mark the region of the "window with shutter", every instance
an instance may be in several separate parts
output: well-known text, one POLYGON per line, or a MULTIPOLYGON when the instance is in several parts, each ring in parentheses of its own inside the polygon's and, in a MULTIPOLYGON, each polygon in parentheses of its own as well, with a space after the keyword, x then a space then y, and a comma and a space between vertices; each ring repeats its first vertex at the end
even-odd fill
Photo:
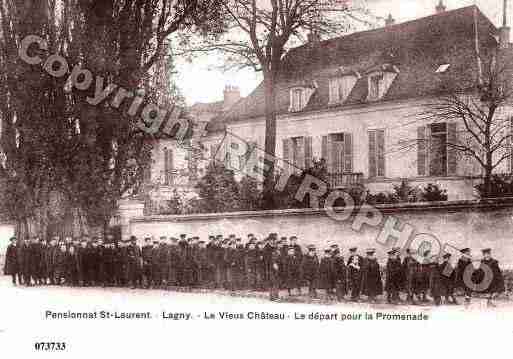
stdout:
POLYGON ((448 145, 447 147, 448 140, 447 123, 434 123, 429 126, 429 137, 428 135, 429 143, 429 176, 447 176, 448 170, 448 145))
POLYGON ((369 177, 372 178, 377 177, 377 150, 376 135, 376 131, 370 131, 368 132, 369 136, 369 177))
POLYGON ((344 133, 344 143, 345 147, 344 154, 344 172, 347 173, 352 173, 353 171, 353 147, 352 134, 348 133, 344 133))
POLYGON ((417 130, 417 160, 418 176, 427 176, 427 165, 426 167, 427 159, 427 136, 426 132, 427 130, 426 126, 420 126, 417 130))
POLYGON ((376 130, 372 130, 368 132, 369 136, 369 178, 381 177, 385 177, 385 130, 381 129, 376 130))
POLYGON ((334 173, 343 173, 344 161, 344 150, 345 152, 344 143, 344 138, 343 134, 332 134, 331 137, 331 149, 332 169, 334 173))
POLYGON ((312 151, 312 137, 308 136, 310 137, 305 137, 305 165, 307 169, 311 168, 313 165, 313 161, 312 156, 313 158, 312 151))

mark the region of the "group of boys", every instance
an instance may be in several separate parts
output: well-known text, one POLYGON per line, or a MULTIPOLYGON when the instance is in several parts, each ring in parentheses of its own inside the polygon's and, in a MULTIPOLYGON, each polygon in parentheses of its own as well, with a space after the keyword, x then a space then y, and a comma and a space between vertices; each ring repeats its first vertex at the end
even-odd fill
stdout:
POLYGON ((407 249, 402 260, 400 248, 394 248, 389 251, 386 266, 381 268, 375 255, 375 249, 368 249, 362 257, 356 247, 349 248, 347 262, 343 257, 341 249, 336 243, 325 249, 319 259, 315 245, 308 245, 305 250, 299 244, 296 236, 278 238, 277 233, 272 233, 263 240, 259 240, 252 234, 248 234, 246 242, 232 234, 227 237, 210 235, 208 241, 182 234, 179 238, 162 236, 157 240, 148 235, 144 237, 144 244, 139 247, 137 238, 133 236, 124 241, 115 239, 112 234, 107 234, 104 241, 100 238, 84 236, 80 239, 67 237, 62 240, 57 236, 48 241, 38 237, 22 240, 13 237, 7 250, 4 274, 12 274, 12 282, 24 285, 113 286, 139 288, 219 288, 235 291, 244 290, 269 291, 272 300, 279 298, 279 289, 286 289, 289 295, 302 294, 302 287, 308 287, 308 296, 316 298, 319 290, 323 290, 328 299, 359 301, 362 295, 374 303, 385 291, 387 303, 397 304, 402 302, 401 293, 405 294, 406 301, 411 304, 430 302, 428 294, 436 305, 440 305, 443 297, 446 304, 458 304, 454 292, 459 288, 463 291, 467 304, 476 288, 475 283, 483 283, 485 272, 493 274, 487 286, 478 290, 489 294, 489 302, 504 290, 504 282, 498 262, 492 258, 490 249, 484 249, 481 265, 492 269, 488 272, 481 268, 469 270, 473 262, 469 248, 462 249, 456 268, 451 265, 451 254, 445 253, 440 261, 427 250, 420 254, 407 249))

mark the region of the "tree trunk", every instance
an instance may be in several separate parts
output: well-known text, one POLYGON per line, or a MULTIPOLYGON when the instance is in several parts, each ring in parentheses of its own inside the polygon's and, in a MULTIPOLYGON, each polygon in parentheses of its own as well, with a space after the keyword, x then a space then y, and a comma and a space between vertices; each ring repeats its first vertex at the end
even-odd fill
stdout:
POLYGON ((487 166, 487 168, 485 168, 485 173, 483 183, 485 191, 484 196, 485 198, 489 198, 492 197, 492 171, 491 166, 487 166))
MULTIPOLYGON (((275 157, 276 143, 276 108, 275 85, 275 79, 273 74, 269 73, 264 76, 265 108, 265 151, 267 155, 271 156, 271 158, 275 157)), ((272 161, 267 161, 266 166, 268 166, 268 170, 264 174, 263 204, 265 209, 274 209, 274 181, 275 163, 272 161)))

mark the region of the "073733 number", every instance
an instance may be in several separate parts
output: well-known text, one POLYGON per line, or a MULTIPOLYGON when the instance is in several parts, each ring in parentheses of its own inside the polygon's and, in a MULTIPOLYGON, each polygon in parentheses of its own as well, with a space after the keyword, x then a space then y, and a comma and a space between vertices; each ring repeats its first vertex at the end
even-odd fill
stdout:
POLYGON ((34 345, 34 349, 37 351, 64 351, 66 348, 66 343, 64 342, 35 342, 34 345))

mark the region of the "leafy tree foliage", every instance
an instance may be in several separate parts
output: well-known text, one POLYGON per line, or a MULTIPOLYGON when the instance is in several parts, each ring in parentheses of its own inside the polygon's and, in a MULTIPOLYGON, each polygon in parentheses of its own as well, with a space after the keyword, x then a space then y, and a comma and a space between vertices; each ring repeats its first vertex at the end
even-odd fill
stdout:
POLYGON ((138 116, 130 117, 125 114, 133 101, 125 101, 119 106, 112 106, 116 90, 104 101, 94 106, 87 103, 86 98, 93 97, 98 77, 102 78, 102 89, 110 83, 136 94, 145 94, 145 103, 174 105, 172 99, 161 100, 158 65, 169 56, 167 39, 172 34, 186 31, 219 32, 224 23, 218 20, 220 0, 108 0, 104 1, 84 0, 24 0, 18 1, 0 0, 0 88, 1 152, 0 175, 4 179, 7 193, 6 208, 18 224, 18 235, 39 233, 80 234, 92 227, 106 227, 117 208, 117 201, 125 195, 138 193, 150 163, 153 139, 138 128, 138 116), (67 75, 60 78, 52 77, 39 66, 28 65, 17 55, 21 42, 27 35, 36 35, 47 41, 48 49, 39 51, 38 55, 45 60, 51 53, 63 56, 71 69, 77 66, 90 70, 95 81, 87 90, 70 90, 67 75))

